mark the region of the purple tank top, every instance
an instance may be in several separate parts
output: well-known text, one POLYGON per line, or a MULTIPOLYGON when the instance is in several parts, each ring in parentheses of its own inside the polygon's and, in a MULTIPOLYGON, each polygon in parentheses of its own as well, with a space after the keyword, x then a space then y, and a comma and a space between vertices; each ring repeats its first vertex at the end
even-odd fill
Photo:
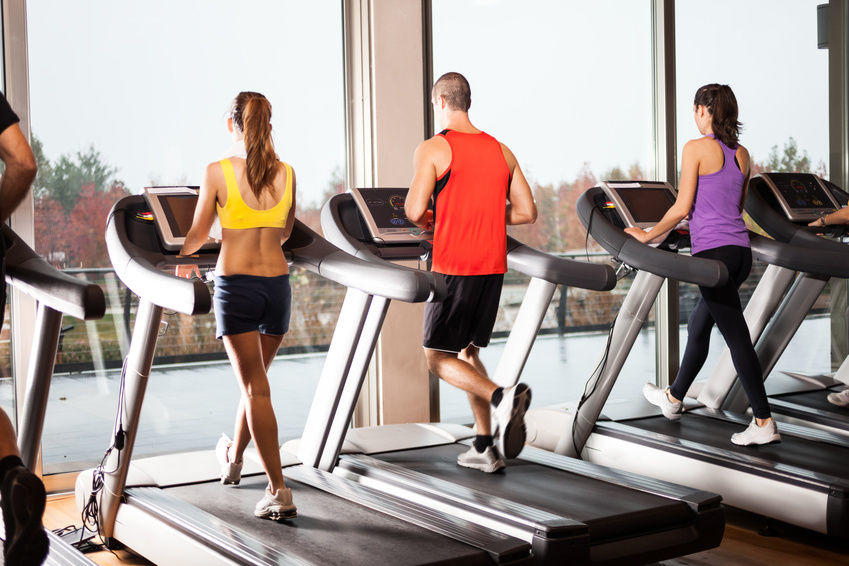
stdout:
MULTIPOLYGON (((739 207, 745 177, 735 162, 736 150, 717 140, 723 152, 724 164, 718 172, 699 176, 695 197, 689 218, 689 225, 691 240, 691 250, 693 254, 710 249, 728 245, 749 247, 750 243, 746 227, 739 207)), ((709 137, 716 139, 711 133, 709 137)))

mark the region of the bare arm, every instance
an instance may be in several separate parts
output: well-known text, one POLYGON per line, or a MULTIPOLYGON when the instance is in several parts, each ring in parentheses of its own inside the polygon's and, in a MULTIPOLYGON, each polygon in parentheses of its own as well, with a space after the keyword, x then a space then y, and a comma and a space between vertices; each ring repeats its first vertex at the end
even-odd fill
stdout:
POLYGON ((845 207, 833 212, 825 215, 809 224, 809 226, 823 226, 837 224, 849 224, 849 207, 845 207))
POLYGON ((739 211, 742 213, 745 209, 745 204, 748 190, 749 182, 751 175, 750 158, 747 150, 741 146, 741 155, 745 163, 744 179, 739 207, 739 211))
POLYGON ((207 166, 200 188, 197 205, 195 209, 192 225, 187 234, 184 244, 181 249, 179 255, 191 255, 198 251, 203 244, 208 240, 210 230, 216 214, 215 207, 217 196, 217 177, 222 176, 218 162, 207 166))
POLYGON ((281 238, 281 244, 287 240, 291 235, 294 226, 296 206, 296 178, 294 169, 291 169, 292 179, 292 198, 289 211, 281 238))
POLYGON ((534 223, 537 217, 537 211, 531 189, 513 153, 505 145, 501 144, 502 150, 510 172, 510 183, 507 196, 509 202, 506 208, 506 225, 530 224, 534 223))
POLYGON ((696 191, 698 179, 699 159, 693 142, 688 142, 683 148, 681 177, 679 181, 676 202, 669 208, 660 221, 647 232, 637 228, 626 228, 627 233, 642 242, 649 242, 674 228, 680 221, 687 217, 692 207, 696 191))
POLYGON ((435 186, 437 175, 434 163, 432 140, 427 140, 418 146, 414 155, 414 167, 415 171, 405 203, 405 213, 409 220, 420 227, 427 228, 433 221, 433 213, 428 208, 435 186))
POLYGON ((37 168, 34 156, 31 149, 18 124, 13 124, 0 133, 0 156, 6 167, 0 182, 0 222, 5 223, 26 195, 37 173, 37 168))

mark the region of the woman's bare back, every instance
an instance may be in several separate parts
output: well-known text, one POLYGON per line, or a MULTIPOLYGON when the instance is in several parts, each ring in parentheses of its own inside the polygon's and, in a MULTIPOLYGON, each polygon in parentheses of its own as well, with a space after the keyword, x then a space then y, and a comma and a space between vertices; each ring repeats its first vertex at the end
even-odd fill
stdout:
MULTIPOLYGON (((221 250, 215 272, 219 275, 243 274, 272 277, 289 273, 289 269, 281 247, 285 237, 290 231, 293 217, 291 214, 284 229, 268 227, 239 229, 223 229, 221 250)), ((270 190, 263 190, 258 199, 254 194, 248 182, 246 171, 246 160, 232 156, 231 161, 240 195, 247 206, 255 210, 266 210, 274 207, 283 198, 287 182, 287 169, 281 165, 270 190)), ((222 208, 227 202, 227 189, 222 173, 216 183, 217 201, 222 208)))

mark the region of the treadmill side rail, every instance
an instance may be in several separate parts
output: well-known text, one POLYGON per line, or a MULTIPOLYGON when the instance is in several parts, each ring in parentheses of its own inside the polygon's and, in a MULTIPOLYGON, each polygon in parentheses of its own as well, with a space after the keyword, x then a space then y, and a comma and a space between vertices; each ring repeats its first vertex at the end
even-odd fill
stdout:
POLYGON ((578 459, 565 457, 531 446, 526 446, 520 455, 520 459, 578 474, 614 484, 674 500, 682 501, 695 511, 702 511, 708 509, 721 507, 721 496, 706 491, 694 490, 688 487, 649 477, 630 473, 603 466, 599 466, 590 462, 578 459))
POLYGON ((257 540, 247 532, 171 495, 158 487, 129 488, 125 493, 127 502, 125 504, 142 510, 157 520, 186 535, 200 541, 236 564, 278 566, 308 566, 312 563, 292 554, 284 549, 271 547, 257 540))

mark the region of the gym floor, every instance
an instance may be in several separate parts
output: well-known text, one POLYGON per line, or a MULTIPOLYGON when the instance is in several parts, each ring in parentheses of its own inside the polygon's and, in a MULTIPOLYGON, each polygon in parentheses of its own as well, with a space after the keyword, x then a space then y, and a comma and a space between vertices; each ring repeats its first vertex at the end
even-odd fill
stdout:
MULTIPOLYGON (((719 548, 663 562, 662 566, 705 566, 710 565, 771 566, 789 564, 796 566, 822 566, 849 563, 849 541, 834 540, 810 531, 767 520, 762 517, 728 507, 725 536, 719 548)), ((45 516, 46 528, 57 529, 72 524, 79 525, 80 519, 72 494, 50 498, 45 516)), ((151 563, 127 551, 102 551, 88 555, 92 560, 101 565, 146 565, 151 563)))

